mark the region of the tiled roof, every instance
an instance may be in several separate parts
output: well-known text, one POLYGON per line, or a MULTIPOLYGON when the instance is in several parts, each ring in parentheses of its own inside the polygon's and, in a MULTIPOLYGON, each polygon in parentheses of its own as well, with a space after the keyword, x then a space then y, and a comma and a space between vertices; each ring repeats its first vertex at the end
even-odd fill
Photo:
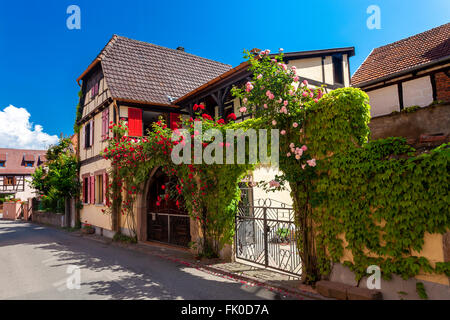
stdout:
POLYGON ((444 58, 450 56, 450 23, 435 28, 396 42, 374 49, 355 73, 352 77, 352 85, 354 86, 399 72, 444 58))
POLYGON ((46 150, 26 150, 18 149, 0 148, 0 160, 5 159, 5 167, 0 167, 0 175, 24 174, 28 175, 34 172, 37 166, 40 165, 42 160, 45 159, 46 150), (26 167, 24 161, 34 161, 33 167, 26 167))
POLYGON ((170 104, 168 95, 176 99, 232 68, 230 65, 225 64, 190 54, 183 51, 167 48, 115 35, 98 56, 102 66, 106 82, 113 98, 166 105, 170 104))

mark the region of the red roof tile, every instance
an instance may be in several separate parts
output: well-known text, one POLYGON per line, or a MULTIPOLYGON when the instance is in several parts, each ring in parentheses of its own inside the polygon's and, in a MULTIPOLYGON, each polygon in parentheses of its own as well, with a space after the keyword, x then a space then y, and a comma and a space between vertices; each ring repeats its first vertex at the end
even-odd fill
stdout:
POLYGON ((352 77, 352 86, 359 86, 364 83, 394 74, 403 71, 450 56, 450 23, 435 28, 399 41, 374 49, 355 73, 352 77))

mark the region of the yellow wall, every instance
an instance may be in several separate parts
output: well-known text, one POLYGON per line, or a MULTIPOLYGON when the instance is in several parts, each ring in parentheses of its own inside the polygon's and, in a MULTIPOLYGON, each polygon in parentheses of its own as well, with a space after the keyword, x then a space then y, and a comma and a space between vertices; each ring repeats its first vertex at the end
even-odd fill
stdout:
MULTIPOLYGON (((436 262, 444 262, 443 240, 443 236, 440 234, 433 234, 425 233, 424 240, 424 244, 422 250, 419 252, 412 251, 412 255, 419 256, 427 258, 432 266, 434 267, 436 262)), ((448 277, 446 275, 434 274, 428 274, 421 272, 415 277, 418 279, 432 282, 446 285, 450 285, 448 277)), ((353 256, 351 250, 344 249, 344 253, 342 258, 340 262, 349 261, 353 262, 353 256)), ((343 234, 338 237, 343 240, 343 244, 344 248, 348 245, 343 234)), ((375 255, 371 255, 375 257, 375 255)))

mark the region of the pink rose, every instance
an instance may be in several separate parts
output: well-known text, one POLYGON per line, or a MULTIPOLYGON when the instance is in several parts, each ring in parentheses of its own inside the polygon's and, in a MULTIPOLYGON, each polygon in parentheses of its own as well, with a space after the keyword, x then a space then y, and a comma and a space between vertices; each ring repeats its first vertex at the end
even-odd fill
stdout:
POLYGON ((301 166, 303 170, 305 169, 306 165, 307 164, 302 164, 301 166))
POLYGON ((299 77, 297 76, 296 76, 293 78, 294 82, 298 82, 299 81, 299 77))
POLYGON ((304 151, 308 151, 306 150, 308 149, 306 145, 304 145, 300 148, 304 151))
POLYGON ((242 107, 238 110, 242 113, 244 113, 248 110, 247 109, 246 107, 242 107))
POLYGON ((301 156, 297 154, 295 157, 298 161, 301 157, 301 156))
POLYGON ((297 128, 298 127, 298 123, 296 122, 294 122, 293 125, 294 128, 297 128))
POLYGON ((276 120, 273 120, 272 123, 273 127, 274 126, 277 124, 276 120))
POLYGON ((277 181, 273 180, 269 182, 269 185, 272 187, 279 187, 280 185, 281 184, 277 181))
POLYGON ((285 155, 288 157, 292 156, 291 155, 291 153, 289 152, 285 155))
POLYGON ((280 134, 281 132, 281 135, 285 135, 286 133, 286 131, 285 130, 281 130, 280 134))
POLYGON ((312 160, 308 160, 307 163, 310 167, 315 167, 316 165, 316 160, 314 159, 310 159, 312 160))
POLYGON ((246 104, 248 100, 247 98, 244 98, 243 101, 244 104, 246 104))
POLYGON ((287 106, 288 105, 288 101, 286 100, 283 102, 284 106, 287 106))
POLYGON ((308 95, 309 94, 305 91, 302 93, 303 97, 307 97, 308 95))
POLYGON ((263 77, 262 74, 259 74, 257 77, 258 80, 262 78, 263 77))
POLYGON ((294 143, 290 143, 289 147, 292 148, 296 147, 295 146, 295 144, 294 143))
POLYGON ((264 108, 267 109, 268 108, 267 104, 264 104, 264 108))
POLYGON ((308 86, 308 82, 309 81, 305 80, 301 83, 305 86, 308 86))

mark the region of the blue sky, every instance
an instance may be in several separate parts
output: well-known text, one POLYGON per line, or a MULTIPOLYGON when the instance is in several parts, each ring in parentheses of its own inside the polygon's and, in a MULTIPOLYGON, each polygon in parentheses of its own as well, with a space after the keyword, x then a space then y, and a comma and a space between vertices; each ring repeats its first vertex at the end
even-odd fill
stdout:
POLYGON ((287 52, 349 46, 355 46, 357 55, 350 60, 352 74, 373 48, 422 32, 450 21, 450 0, 406 1, 361 0, 283 1, 166 1, 131 0, 125 1, 110 0, 106 1, 63 0, 45 1, 1 1, 0 3, 0 130, 0 147, 4 147, 15 137, 8 133, 2 132, 1 121, 9 123, 9 127, 16 125, 9 120, 16 110, 9 108, 5 113, 5 108, 11 105, 27 110, 18 121, 28 140, 39 137, 49 141, 48 135, 72 134, 72 130, 79 87, 75 80, 91 62, 114 33, 172 48, 183 45, 187 52, 234 65, 242 61, 243 48, 268 48, 274 51, 281 47, 287 52), (70 30, 66 27, 67 7, 73 3, 81 8, 81 30, 70 30), (365 24, 369 15, 365 12, 369 5, 379 5, 381 12, 381 29, 369 30, 365 24), (34 125, 39 125, 36 132, 34 125))

